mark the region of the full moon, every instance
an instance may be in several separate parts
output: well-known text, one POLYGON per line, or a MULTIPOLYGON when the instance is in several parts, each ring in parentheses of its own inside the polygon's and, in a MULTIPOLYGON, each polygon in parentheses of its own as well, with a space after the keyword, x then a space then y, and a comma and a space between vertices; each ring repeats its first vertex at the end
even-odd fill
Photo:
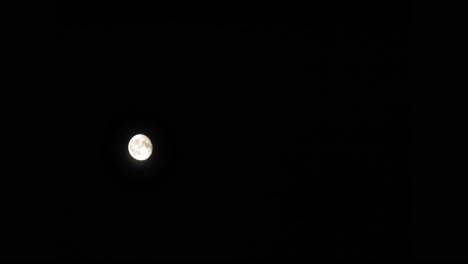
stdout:
POLYGON ((146 136, 142 134, 138 134, 134 136, 133 136, 129 142, 128 147, 129 152, 130 154, 134 159, 142 161, 147 159, 151 156, 153 147, 151 142, 149 138, 146 136))

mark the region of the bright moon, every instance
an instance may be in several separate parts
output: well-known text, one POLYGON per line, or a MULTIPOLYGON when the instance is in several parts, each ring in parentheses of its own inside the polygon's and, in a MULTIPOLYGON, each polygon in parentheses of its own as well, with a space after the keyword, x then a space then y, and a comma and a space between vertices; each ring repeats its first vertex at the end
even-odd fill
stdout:
POLYGON ((134 136, 133 136, 129 142, 128 147, 129 152, 130 154, 134 159, 142 161, 147 159, 151 156, 153 147, 151 142, 149 138, 146 136, 142 134, 138 134, 134 136))

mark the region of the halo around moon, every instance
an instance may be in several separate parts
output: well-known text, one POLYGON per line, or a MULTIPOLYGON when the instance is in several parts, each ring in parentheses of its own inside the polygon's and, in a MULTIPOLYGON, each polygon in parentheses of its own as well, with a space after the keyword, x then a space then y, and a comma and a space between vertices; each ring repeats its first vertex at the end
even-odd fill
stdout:
POLYGON ((141 161, 148 159, 151 156, 153 148, 152 144, 149 138, 145 135, 141 134, 137 134, 130 139, 128 146, 128 150, 131 156, 135 159, 141 161))

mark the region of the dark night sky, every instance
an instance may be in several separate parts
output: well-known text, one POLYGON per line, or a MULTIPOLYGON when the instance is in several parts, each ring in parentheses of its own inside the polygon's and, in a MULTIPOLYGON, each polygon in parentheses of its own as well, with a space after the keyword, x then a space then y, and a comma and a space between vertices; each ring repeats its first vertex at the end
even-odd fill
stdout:
POLYGON ((47 255, 57 259, 89 260, 94 259, 193 259, 286 260, 307 258, 332 260, 371 259, 408 259, 414 254, 410 238, 411 218, 411 180, 408 169, 409 146, 411 142, 410 115, 412 110, 408 88, 407 48, 410 11, 408 6, 372 7, 345 12, 330 7, 296 15, 263 15, 252 12, 244 16, 215 14, 209 17, 180 12, 166 12, 157 7, 89 6, 68 4, 57 6, 57 45, 60 92, 59 109, 63 109, 63 118, 59 119, 69 150, 61 163, 54 189, 59 195, 57 234, 51 235, 30 257, 47 255), (137 133, 148 134, 155 143, 155 155, 145 163, 132 162, 127 151, 128 138, 137 133))

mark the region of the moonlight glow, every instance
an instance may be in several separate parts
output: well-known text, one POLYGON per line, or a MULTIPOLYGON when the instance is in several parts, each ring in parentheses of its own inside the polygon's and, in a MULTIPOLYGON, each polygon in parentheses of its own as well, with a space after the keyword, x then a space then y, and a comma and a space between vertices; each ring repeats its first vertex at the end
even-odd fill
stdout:
POLYGON ((147 159, 151 156, 153 147, 151 142, 149 138, 146 136, 142 134, 138 134, 134 136, 133 136, 129 142, 128 147, 129 152, 130 154, 134 159, 142 161, 147 159))

